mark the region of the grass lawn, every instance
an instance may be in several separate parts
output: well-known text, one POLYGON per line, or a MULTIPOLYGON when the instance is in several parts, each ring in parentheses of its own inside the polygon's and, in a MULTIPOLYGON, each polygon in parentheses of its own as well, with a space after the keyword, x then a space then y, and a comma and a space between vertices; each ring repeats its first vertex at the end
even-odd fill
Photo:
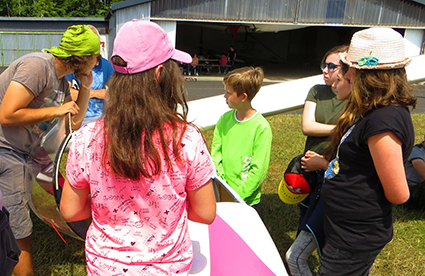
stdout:
MULTIPOLYGON (((297 206, 284 204, 277 195, 277 188, 286 167, 290 160, 303 151, 305 139, 301 131, 301 115, 276 115, 267 118, 271 125, 273 132, 273 140, 270 165, 267 178, 263 185, 262 192, 262 198, 264 222, 274 241, 282 258, 294 239, 297 231, 299 214, 297 206)), ((425 260, 425 211, 411 211, 399 206, 394 206, 394 240, 388 244, 377 258, 372 275, 425 275, 423 271, 425 260)), ((48 226, 34 215, 34 232, 32 244, 36 275, 85 275, 84 242, 65 236, 67 243, 66 245, 52 228, 48 226)), ((422 142, 425 132, 425 115, 417 115, 412 115, 415 128, 416 136, 415 143, 422 142)), ((309 259, 309 265, 313 272, 317 272, 319 264, 318 254, 313 254, 309 259)), ((212 130, 204 132, 208 146, 211 144, 212 130)))

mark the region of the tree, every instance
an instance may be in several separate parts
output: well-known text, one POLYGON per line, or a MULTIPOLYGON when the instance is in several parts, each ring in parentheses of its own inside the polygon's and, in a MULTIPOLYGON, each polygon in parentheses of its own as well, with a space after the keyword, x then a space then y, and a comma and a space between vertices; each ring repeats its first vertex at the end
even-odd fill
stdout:
POLYGON ((32 16, 32 12, 34 8, 34 2, 36 1, 30 0, 1 0, 0 6, 2 7, 1 10, 1 15, 4 16, 32 16))
POLYGON ((59 17, 63 15, 61 14, 65 14, 65 10, 61 7, 60 6, 58 7, 57 3, 54 2, 56 1, 46 0, 40 0, 36 1, 36 7, 34 15, 31 16, 36 17, 59 17))
POLYGON ((0 16, 13 17, 103 17, 108 10, 111 4, 121 2, 120 0, 0 0, 0 16))

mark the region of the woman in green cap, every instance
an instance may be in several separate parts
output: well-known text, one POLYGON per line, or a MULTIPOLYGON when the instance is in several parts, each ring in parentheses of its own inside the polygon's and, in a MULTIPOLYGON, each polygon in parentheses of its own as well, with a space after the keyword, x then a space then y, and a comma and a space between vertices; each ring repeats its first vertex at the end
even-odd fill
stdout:
POLYGON ((20 259, 14 270, 14 275, 34 275, 30 247, 30 242, 32 231, 32 224, 28 204, 31 199, 32 181, 32 165, 28 156, 31 145, 36 141, 36 134, 34 130, 34 125, 71 113, 73 129, 79 128, 86 112, 92 80, 92 69, 100 57, 100 42, 98 37, 87 25, 75 25, 69 27, 64 34, 59 46, 36 53, 31 53, 21 57, 13 62, 0 76, 0 188, 3 194, 3 204, 10 213, 10 223, 12 231, 21 249, 20 259), (67 80, 64 76, 74 72, 81 82, 81 87, 77 101, 72 101, 67 80), (45 106, 45 100, 53 91, 65 94, 65 104, 58 106, 45 106))

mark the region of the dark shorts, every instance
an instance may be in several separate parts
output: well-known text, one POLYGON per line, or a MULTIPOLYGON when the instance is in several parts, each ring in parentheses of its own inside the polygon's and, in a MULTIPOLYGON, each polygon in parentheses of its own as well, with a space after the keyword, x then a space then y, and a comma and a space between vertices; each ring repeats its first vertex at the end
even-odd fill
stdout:
POLYGON ((33 225, 30 216, 30 209, 29 202, 31 198, 31 192, 33 183, 32 172, 32 166, 27 156, 5 148, 0 148, 0 188, 3 194, 3 205, 6 207, 10 214, 10 226, 16 239, 22 239, 31 235, 33 225))
POLYGON ((319 271, 317 275, 324 276, 334 276, 347 275, 358 276, 369 275, 373 264, 377 256, 383 248, 378 249, 371 251, 347 251, 338 249, 327 243, 323 248, 319 271))
POLYGON ((12 275, 13 270, 19 260, 19 256, 21 251, 11 231, 8 218, 9 214, 4 207, 0 211, 0 275, 12 275))

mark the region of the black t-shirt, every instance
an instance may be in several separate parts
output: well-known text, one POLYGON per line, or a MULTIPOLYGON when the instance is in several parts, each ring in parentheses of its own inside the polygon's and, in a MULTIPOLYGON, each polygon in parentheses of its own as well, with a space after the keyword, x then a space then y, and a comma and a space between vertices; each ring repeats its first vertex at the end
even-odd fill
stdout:
POLYGON ((234 49, 233 51, 231 50, 228 51, 228 55, 231 61, 232 60, 235 58, 236 51, 234 49))
POLYGON ((414 143, 414 129, 408 108, 392 105, 374 110, 358 121, 352 131, 339 148, 339 173, 330 179, 326 179, 323 185, 321 196, 325 212, 325 225, 326 241, 335 247, 347 250, 366 251, 383 247, 392 239, 393 230, 392 223, 392 204, 386 199, 384 191, 374 166, 367 142, 369 137, 389 131, 394 132, 402 142, 402 148, 404 163, 408 159, 414 143))

